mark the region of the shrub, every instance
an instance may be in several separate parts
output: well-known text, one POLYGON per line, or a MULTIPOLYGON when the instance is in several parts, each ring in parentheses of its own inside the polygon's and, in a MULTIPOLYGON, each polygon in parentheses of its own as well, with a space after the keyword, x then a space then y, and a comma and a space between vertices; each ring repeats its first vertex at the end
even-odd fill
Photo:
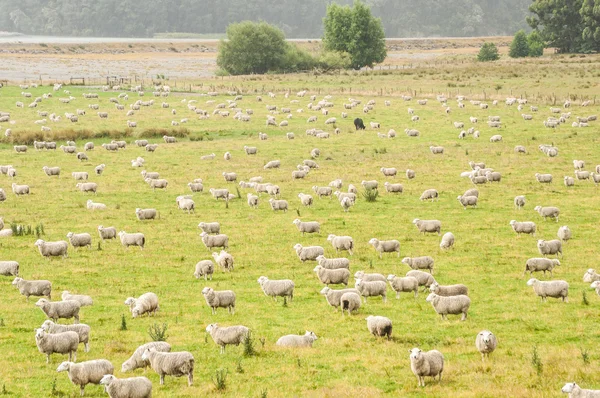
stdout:
POLYGON ((163 323, 162 328, 159 324, 155 323, 155 324, 151 325, 148 330, 149 335, 153 341, 166 341, 167 335, 166 333, 168 326, 166 323, 163 323))
POLYGON ((528 42, 528 38, 524 30, 521 30, 516 33, 510 46, 509 55, 512 58, 516 58, 525 57, 529 56, 530 52, 529 44, 528 42))
POLYGON ((529 57, 539 57, 543 55, 543 51, 545 46, 544 42, 541 36, 538 31, 534 30, 529 35, 527 38, 528 42, 529 50, 529 57))
POLYGON ((494 43, 484 43, 479 52, 476 59, 480 62, 484 62, 495 61, 500 58, 497 48, 494 43))
POLYGON ((379 194, 378 190, 376 189, 368 189, 361 193, 366 202, 374 202, 376 201, 379 194))
POLYGON ((224 391, 226 388, 226 381, 228 372, 227 369, 217 369, 219 370, 215 371, 215 376, 212 380, 215 387, 218 391, 224 391))

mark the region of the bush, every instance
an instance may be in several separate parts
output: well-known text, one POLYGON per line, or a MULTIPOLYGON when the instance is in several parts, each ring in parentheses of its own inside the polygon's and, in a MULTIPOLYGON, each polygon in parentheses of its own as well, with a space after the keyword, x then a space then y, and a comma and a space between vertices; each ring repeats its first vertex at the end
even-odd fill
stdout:
POLYGON ((351 67, 352 60, 350 54, 346 52, 332 51, 325 51, 319 56, 318 63, 319 68, 326 72, 326 71, 347 69, 351 67))
POLYGON ((529 56, 530 52, 529 44, 528 42, 528 38, 524 30, 521 30, 516 33, 510 46, 509 55, 512 58, 516 58, 525 57, 529 56))
POLYGON ((480 62, 497 61, 500 57, 497 48, 494 43, 484 43, 479 52, 476 59, 480 62))
POLYGON ((281 69, 282 71, 291 72, 304 71, 313 69, 316 65, 317 61, 311 54, 295 45, 290 43, 286 43, 287 47, 284 57, 282 61, 281 69))
POLYGON ((162 328, 159 324, 155 323, 155 324, 151 325, 148 330, 149 336, 151 337, 152 341, 166 341, 167 337, 166 330, 167 332, 168 325, 165 323, 163 323, 162 328))
POLYGON ((541 36, 538 31, 534 30, 529 35, 527 39, 529 48, 529 57, 539 57, 543 55, 543 49, 544 51, 545 44, 541 36))

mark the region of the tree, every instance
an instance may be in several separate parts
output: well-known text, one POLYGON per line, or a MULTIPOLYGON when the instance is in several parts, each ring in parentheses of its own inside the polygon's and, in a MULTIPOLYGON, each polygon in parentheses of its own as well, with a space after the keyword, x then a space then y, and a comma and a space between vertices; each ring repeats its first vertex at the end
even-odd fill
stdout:
POLYGON ((328 6, 326 16, 323 21, 324 25, 324 33, 323 42, 326 50, 350 54, 352 68, 357 69, 366 66, 371 67, 376 63, 383 62, 387 54, 385 44, 385 37, 381 20, 372 16, 369 7, 360 1, 356 0, 352 8, 348 6, 341 6, 334 3, 328 6))
POLYGON ((531 27, 539 31, 544 41, 550 47, 554 47, 558 48, 560 52, 577 52, 581 50, 582 46, 584 29, 581 18, 580 11, 582 7, 583 0, 536 0, 528 7, 534 16, 528 17, 527 21, 531 27))
POLYGON ((525 57, 529 56, 530 51, 529 46, 527 35, 522 29, 516 33, 510 46, 509 55, 512 58, 516 58, 525 57))
POLYGON ((481 62, 494 61, 498 60, 500 57, 497 48, 494 43, 484 43, 480 50, 480 51, 477 56, 477 60, 481 62))
POLYGON ((227 72, 234 75, 245 74, 263 74, 269 71, 279 70, 282 66, 286 52, 288 48, 283 32, 279 29, 264 22, 256 23, 247 21, 236 24, 231 24, 227 29, 227 41, 221 39, 217 61, 217 65, 227 72))
POLYGON ((584 28, 582 32, 583 46, 583 50, 587 52, 592 51, 600 51, 600 0, 584 0, 580 12, 584 28))
POLYGON ((545 45, 541 36, 538 31, 534 30, 529 35, 527 39, 528 40, 529 52, 529 57, 539 57, 543 55, 545 45))

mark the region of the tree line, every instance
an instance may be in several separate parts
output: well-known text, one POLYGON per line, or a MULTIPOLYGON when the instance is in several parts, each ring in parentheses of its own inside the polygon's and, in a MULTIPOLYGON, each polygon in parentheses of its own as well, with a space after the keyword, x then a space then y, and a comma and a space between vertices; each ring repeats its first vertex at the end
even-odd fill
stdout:
MULTIPOLYGON (((158 33, 181 32, 207 34, 224 33, 230 24, 245 20, 262 21, 275 25, 281 29, 288 38, 320 38, 323 34, 323 19, 331 0, 230 0, 223 2, 208 0, 146 0, 142 2, 135 0, 0 0, 0 31, 12 31, 26 34, 45 35, 114 37, 151 37, 158 33)), ((527 27, 526 19, 531 0, 367 0, 367 4, 375 17, 381 18, 386 37, 467 36, 509 35, 520 29, 527 27)), ((351 5, 353 0, 335 0, 339 5, 351 5)))

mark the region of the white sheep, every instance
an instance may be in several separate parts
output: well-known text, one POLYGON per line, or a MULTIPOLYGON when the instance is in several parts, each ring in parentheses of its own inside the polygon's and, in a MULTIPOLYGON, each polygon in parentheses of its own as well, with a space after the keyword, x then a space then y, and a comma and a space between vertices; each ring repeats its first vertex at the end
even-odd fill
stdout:
POLYGON ((439 285, 437 281, 431 284, 429 288, 430 292, 437 294, 437 295, 447 297, 452 296, 463 295, 468 296, 468 288, 464 284, 446 285, 439 285))
POLYGON ((561 392, 569 394, 569 398, 600 398, 600 390, 583 389, 578 385, 574 382, 567 383, 562 387, 561 392))
POLYGON ((365 281, 359 278, 360 279, 356 279, 355 287, 359 292, 364 299, 367 303, 367 297, 378 296, 382 296, 382 301, 385 303, 387 300, 387 294, 386 296, 387 288, 387 282, 379 280, 369 281, 365 281))
POLYGON ((554 218, 557 223, 560 214, 560 210, 556 207, 547 207, 537 206, 533 209, 536 211, 545 219, 549 218, 548 217, 554 218))
POLYGON ((216 308, 227 308, 228 312, 233 315, 235 312, 235 306, 236 296, 234 292, 230 290, 216 291, 210 287, 206 287, 202 289, 202 293, 208 306, 211 308, 212 314, 216 314, 216 308))
POLYGON ((440 249, 444 250, 453 247, 455 240, 455 238, 452 232, 446 232, 442 237, 440 244, 440 249))
POLYGON ((149 292, 141 295, 139 298, 129 297, 125 300, 124 304, 129 306, 133 318, 137 317, 144 314, 148 314, 148 316, 155 315, 160 309, 159 304, 158 297, 155 293, 149 292))
POLYGON ((525 269, 522 276, 525 276, 526 272, 529 271, 531 276, 533 272, 538 272, 543 271, 545 276, 547 270, 549 271, 552 278, 552 272, 555 267, 560 265, 560 261, 558 259, 536 258, 531 258, 526 261, 525 269))
POLYGON ((426 301, 431 303, 436 312, 441 315, 443 320, 446 319, 448 314, 462 314, 461 321, 466 321, 468 310, 472 301, 465 295, 450 296, 448 297, 440 296, 434 293, 430 293, 426 300, 426 301))
POLYGON ((516 196, 514 199, 514 204, 515 208, 520 210, 525 205, 526 201, 525 196, 521 195, 520 196, 516 196))
POLYGON ((411 269, 415 270, 426 269, 433 275, 434 261, 433 257, 427 256, 422 256, 418 257, 406 257, 402 259, 401 263, 408 265, 411 269))
POLYGON ((279 338, 276 343, 277 346, 290 347, 312 347, 313 343, 318 339, 315 333, 310 331, 306 331, 304 335, 286 335, 279 338))
POLYGON ((381 316, 373 316, 371 315, 364 319, 367 321, 367 327, 370 333, 377 337, 385 337, 389 340, 391 339, 392 331, 392 322, 389 318, 381 316))
POLYGON ((292 302, 294 289, 295 285, 293 281, 288 279, 282 280, 271 280, 265 276, 260 276, 257 281, 261 287, 265 295, 273 297, 276 302, 278 296, 284 297, 284 301, 288 296, 292 302))
POLYGON ((207 326, 206 330, 211 336, 213 340, 216 344, 220 346, 220 353, 224 355, 226 345, 238 345, 244 341, 249 335, 250 331, 247 327, 239 325, 240 326, 223 327, 217 326, 219 325, 215 323, 207 326))
POLYGON ((13 276, 18 277, 19 271, 19 263, 15 261, 0 261, 0 275, 7 276, 13 276))
POLYGON ((76 361, 78 344, 79 344, 79 337, 77 333, 72 331, 63 332, 63 333, 50 334, 45 332, 41 327, 35 330, 35 338, 37 347, 40 353, 46 354, 47 358, 47 363, 49 363, 50 355, 54 353, 63 354, 69 354, 69 361, 76 361))
POLYGON ((495 335, 491 332, 487 330, 485 330, 478 333, 476 339, 475 343, 476 347, 481 354, 482 358, 482 362, 487 356, 489 360, 489 356, 497 347, 497 339, 495 335))
POLYGON ((410 354, 411 370, 418 380, 418 386, 425 386, 424 376, 429 376, 435 378, 437 375, 439 378, 439 382, 441 382, 442 374, 444 366, 444 358, 442 353, 436 350, 432 350, 424 352, 418 348, 409 349, 410 354))
POLYGON ((212 255, 216 263, 217 264, 227 271, 233 271, 234 269, 234 259, 232 255, 223 250, 222 249, 219 253, 213 252, 212 255))
POLYGON ((145 352, 142 355, 141 359, 150 363, 150 367, 160 376, 160 385, 164 385, 165 374, 176 377, 187 375, 189 387, 193 384, 193 373, 195 360, 192 354, 186 351, 176 352, 163 352, 157 351, 153 348, 146 348, 145 352))
POLYGON ((320 255, 316 257, 316 261, 317 261, 319 266, 323 268, 329 269, 333 269, 344 268, 349 269, 350 263, 349 259, 343 257, 341 258, 333 258, 327 259, 324 255, 320 255))
POLYGON ((515 220, 512 220, 508 223, 517 234, 517 236, 520 236, 520 234, 530 234, 534 236, 535 236, 536 232, 536 224, 533 222, 527 221, 523 222, 519 222, 515 220))
POLYGON ((360 298, 358 290, 354 288, 350 288, 338 290, 333 290, 328 287, 324 287, 319 293, 325 297, 329 305, 336 308, 341 306, 341 297, 346 293, 353 293, 357 295, 360 304, 360 298))
POLYGON ((562 256, 562 241, 557 239, 548 241, 539 239, 537 242, 537 246, 539 253, 545 256, 556 254, 558 258, 558 255, 562 256))
POLYGON ((72 294, 68 291, 64 290, 66 291, 63 291, 61 297, 62 301, 66 301, 71 300, 76 301, 80 303, 80 306, 89 306, 93 305, 93 300, 90 296, 86 295, 78 295, 72 294))
POLYGON ((349 317, 353 311, 354 312, 360 309, 362 302, 361 298, 359 294, 354 292, 346 292, 340 295, 339 301, 339 305, 341 309, 342 315, 344 315, 344 311, 347 311, 349 317))
POLYGON ((105 390, 108 394, 110 398, 151 398, 152 394, 152 382, 145 377, 136 377, 119 379, 112 375, 106 375, 101 379, 100 384, 105 386, 105 390))
POLYGON ((527 282, 527 286, 532 286, 536 294, 541 298, 542 302, 546 301, 547 297, 558 298, 562 298, 563 302, 568 302, 568 294, 569 284, 565 281, 560 280, 550 281, 540 281, 534 278, 532 278, 527 282))
POLYGON ((139 246, 142 251, 144 247, 146 243, 144 234, 140 233, 128 233, 124 231, 119 231, 118 235, 122 245, 126 248, 130 246, 139 246))
POLYGON ((431 199, 432 203, 437 197, 439 200, 439 195, 437 190, 433 189, 428 189, 424 191, 420 197, 420 199, 421 201, 431 199))
POLYGON ((39 238, 34 244, 38 249, 40 253, 43 257, 48 258, 54 256, 59 256, 68 257, 68 243, 65 241, 47 242, 39 238))
POLYGON ((69 241, 74 248, 83 247, 88 247, 88 249, 91 249, 92 240, 91 235, 87 233, 83 233, 75 234, 73 232, 69 232, 66 236, 69 240, 69 241))
POLYGON ((351 236, 337 236, 331 233, 326 240, 330 241, 334 249, 336 249, 336 252, 347 250, 351 256, 353 254, 354 242, 351 236))
POLYGON ((419 282, 416 278, 408 276, 406 277, 398 277, 392 274, 387 276, 387 280, 392 288, 396 293, 396 299, 400 299, 400 292, 414 292, 414 297, 417 298, 419 282))
POLYGON ((149 348, 153 348, 157 351, 162 352, 171 352, 171 347, 169 343, 163 342, 151 342, 142 345, 137 348, 129 359, 126 360, 122 365, 121 372, 124 373, 135 370, 139 368, 145 368, 149 365, 148 361, 142 360, 142 356, 145 351, 149 348))
POLYGON ((571 239, 572 235, 572 233, 568 226, 561 226, 558 230, 557 235, 560 240, 564 242, 565 242, 571 239))
POLYGON ((97 228, 99 235, 102 240, 112 239, 116 239, 117 234, 116 229, 115 227, 104 227, 100 224, 97 228))
POLYGON ((397 256, 400 257, 400 242, 397 240, 393 240, 381 241, 375 238, 371 238, 368 243, 373 246, 375 250, 379 253, 379 257, 382 258, 382 253, 390 253, 397 252, 397 256))
POLYGON ((56 371, 59 372, 67 371, 69 379, 74 385, 78 385, 80 388, 80 395, 84 397, 84 389, 87 384, 99 384, 102 378, 106 375, 112 375, 114 372, 114 367, 108 360, 102 359, 94 360, 77 363, 67 361, 60 364, 56 371))
POLYGON ((302 234, 303 235, 305 235, 305 233, 320 233, 320 223, 316 221, 308 222, 303 222, 298 219, 296 219, 291 223, 295 225, 302 234))

